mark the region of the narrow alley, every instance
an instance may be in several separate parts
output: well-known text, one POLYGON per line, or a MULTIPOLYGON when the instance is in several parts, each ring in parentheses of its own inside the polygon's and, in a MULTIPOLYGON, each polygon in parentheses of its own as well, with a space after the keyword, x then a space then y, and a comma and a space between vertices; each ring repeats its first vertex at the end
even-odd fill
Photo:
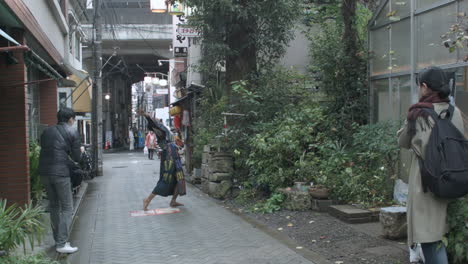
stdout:
MULTIPOLYGON (((162 215, 131 217, 129 211, 141 210, 143 198, 152 190, 159 176, 159 160, 149 160, 141 153, 116 153, 104 155, 104 167, 105 175, 90 182, 88 192, 78 212, 71 239, 81 249, 75 254, 69 255, 68 263, 78 264, 123 263, 170 263, 174 264, 240 263, 272 264, 279 263, 312 263, 270 236, 255 228, 217 203, 194 187, 189 186, 187 195, 178 199, 185 204, 180 213, 162 215)), ((156 197, 148 209, 167 208, 171 198, 156 197)))

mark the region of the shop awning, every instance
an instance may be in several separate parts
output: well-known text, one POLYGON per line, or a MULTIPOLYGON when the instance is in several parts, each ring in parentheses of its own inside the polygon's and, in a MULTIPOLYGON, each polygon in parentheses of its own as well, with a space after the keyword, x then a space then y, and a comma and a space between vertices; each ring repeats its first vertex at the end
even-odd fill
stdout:
POLYGON ((92 112, 92 106, 91 102, 92 96, 92 83, 91 79, 86 71, 79 70, 68 64, 64 64, 68 72, 71 73, 68 77, 68 79, 74 81, 76 85, 72 92, 72 102, 73 108, 75 112, 81 112, 85 113, 88 112, 92 112))

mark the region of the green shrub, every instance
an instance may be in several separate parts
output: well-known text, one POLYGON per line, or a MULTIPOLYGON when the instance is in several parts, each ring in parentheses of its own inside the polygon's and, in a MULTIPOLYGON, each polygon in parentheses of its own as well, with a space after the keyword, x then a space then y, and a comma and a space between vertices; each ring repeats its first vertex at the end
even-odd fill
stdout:
POLYGON ((40 181, 39 168, 40 147, 38 143, 33 141, 30 145, 29 149, 30 171, 30 186, 31 196, 34 201, 38 201, 42 199, 43 198, 45 193, 44 191, 44 187, 40 181))
POLYGON ((7 207, 7 201, 0 198, 0 249, 8 252, 21 245, 23 245, 25 251, 27 242, 33 249, 34 245, 34 241, 36 240, 40 243, 44 231, 44 227, 42 223, 44 216, 44 212, 42 208, 38 206, 34 206, 31 204, 20 207, 15 204, 7 207))
POLYGON ((59 264, 59 262, 55 261, 52 260, 41 254, 36 254, 38 255, 26 256, 10 256, 0 257, 0 262, 3 264, 59 264))
POLYGON ((464 197, 449 204, 448 213, 448 222, 450 229, 450 231, 444 241, 447 247, 448 253, 451 259, 450 263, 459 264, 468 263, 468 197, 464 197))
POLYGON ((290 107, 287 112, 279 116, 271 122, 259 124, 257 128, 258 133, 250 138, 250 153, 246 162, 250 170, 250 178, 253 182, 253 186, 265 188, 270 191, 274 191, 276 188, 290 186, 296 181, 310 180, 308 175, 300 175, 300 160, 307 152, 311 151, 310 145, 319 145, 325 137, 326 126, 324 126, 326 120, 321 108, 316 105, 290 107))
POLYGON ((358 203, 370 206, 377 206, 391 203, 393 190, 393 180, 396 176, 396 166, 399 156, 398 157, 399 150, 396 139, 397 123, 391 122, 383 122, 375 124, 360 126, 355 125, 350 146, 341 145, 339 142, 330 142, 319 145, 319 154, 315 161, 318 165, 318 171, 320 175, 318 178, 318 183, 323 184, 331 189, 332 198, 345 202, 358 203))
POLYGON ((254 211, 262 213, 272 213, 281 209, 281 206, 284 200, 284 194, 280 193, 273 193, 266 201, 257 203, 254 207, 254 211))

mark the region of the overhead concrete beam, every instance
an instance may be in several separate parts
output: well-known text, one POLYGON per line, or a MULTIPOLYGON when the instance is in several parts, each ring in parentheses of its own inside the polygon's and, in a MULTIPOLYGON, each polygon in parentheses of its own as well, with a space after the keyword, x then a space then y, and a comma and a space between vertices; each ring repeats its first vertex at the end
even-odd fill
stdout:
MULTIPOLYGON (((172 24, 122 24, 110 25, 108 24, 104 26, 103 35, 103 40, 119 40, 123 41, 132 40, 172 40, 172 24)), ((87 35, 92 36, 92 25, 83 25, 83 30, 87 35)))

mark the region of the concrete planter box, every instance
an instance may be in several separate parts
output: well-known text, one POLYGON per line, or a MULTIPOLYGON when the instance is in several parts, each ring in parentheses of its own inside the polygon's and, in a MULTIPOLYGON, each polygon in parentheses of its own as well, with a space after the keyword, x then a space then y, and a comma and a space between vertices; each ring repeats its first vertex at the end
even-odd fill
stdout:
POLYGON ((380 213, 380 222, 382 226, 383 230, 383 236, 389 239, 401 239, 407 237, 407 222, 406 213, 407 215, 406 207, 388 207, 384 208, 381 208, 380 213))
POLYGON ((328 210, 329 214, 345 222, 350 223, 359 223, 378 222, 380 210, 372 210, 362 209, 352 205, 331 205, 328 210))

